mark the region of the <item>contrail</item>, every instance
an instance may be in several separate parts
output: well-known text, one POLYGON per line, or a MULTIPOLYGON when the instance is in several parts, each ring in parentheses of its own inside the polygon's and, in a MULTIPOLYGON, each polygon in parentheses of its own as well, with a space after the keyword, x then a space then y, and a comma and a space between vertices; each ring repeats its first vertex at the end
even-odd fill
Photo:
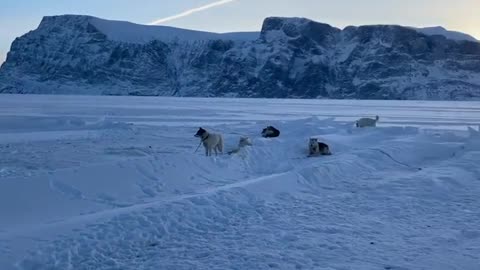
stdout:
POLYGON ((181 13, 171 16, 159 19, 149 23, 149 25, 157 25, 162 23, 180 18, 205 10, 215 7, 227 4, 237 0, 222 0, 215 2, 199 7, 187 10, 181 13))

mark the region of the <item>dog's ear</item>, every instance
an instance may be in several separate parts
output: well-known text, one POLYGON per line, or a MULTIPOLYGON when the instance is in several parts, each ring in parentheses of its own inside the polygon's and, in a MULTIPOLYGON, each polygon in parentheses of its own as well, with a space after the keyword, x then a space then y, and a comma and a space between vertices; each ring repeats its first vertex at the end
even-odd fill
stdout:
POLYGON ((201 136, 205 131, 204 129, 200 127, 199 129, 194 136, 197 137, 201 136))

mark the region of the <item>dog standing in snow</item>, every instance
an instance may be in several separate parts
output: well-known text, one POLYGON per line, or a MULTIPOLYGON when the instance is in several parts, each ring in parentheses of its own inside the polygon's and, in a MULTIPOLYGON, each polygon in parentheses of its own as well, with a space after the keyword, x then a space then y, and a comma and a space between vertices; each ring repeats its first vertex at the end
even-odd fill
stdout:
POLYGON ((237 153, 243 148, 247 146, 252 146, 252 143, 249 137, 243 136, 242 136, 239 141, 238 147, 235 149, 228 152, 229 155, 236 153, 237 153))
POLYGON ((261 133, 262 137, 269 138, 278 137, 280 135, 280 131, 274 127, 272 126, 267 126, 267 128, 264 128, 261 133))
POLYGON ((356 127, 361 127, 359 128, 368 127, 376 127, 376 123, 379 121, 379 117, 378 115, 374 118, 376 119, 368 118, 362 118, 356 121, 356 127))
POLYGON ((223 153, 223 149, 224 143, 223 136, 220 134, 210 133, 206 130, 200 127, 196 134, 193 136, 198 137, 199 137, 204 146, 205 150, 206 156, 211 156, 213 150, 215 151, 215 155, 219 154, 218 153, 218 152, 223 153))
POLYGON ((309 156, 326 155, 331 155, 331 153, 328 145, 322 142, 318 142, 318 139, 316 138, 310 138, 309 143, 309 156))

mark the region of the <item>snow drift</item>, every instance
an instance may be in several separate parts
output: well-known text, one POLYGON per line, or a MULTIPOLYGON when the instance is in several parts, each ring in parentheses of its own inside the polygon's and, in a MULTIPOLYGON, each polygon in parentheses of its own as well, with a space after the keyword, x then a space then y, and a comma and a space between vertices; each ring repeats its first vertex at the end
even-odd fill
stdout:
POLYGON ((0 126, 0 269, 6 269, 244 269, 409 269, 472 270, 478 267, 480 248, 480 181, 480 138, 478 128, 479 104, 475 102, 404 102, 222 99, 44 96, 24 96, 11 95, 0 98, 0 123, 17 123, 0 126), (199 125, 225 134, 227 150, 232 149, 241 135, 249 135, 254 143, 237 154, 206 158, 202 153, 193 154, 199 139, 193 137, 199 125), (312 135, 331 145, 332 156, 306 159, 308 139, 312 135), (377 128, 358 129, 353 127, 354 118, 380 114, 382 120, 377 128), (273 139, 261 138, 259 132, 270 123, 282 130, 281 136, 273 139), (5 136, 18 138, 10 141, 2 140, 5 136), (43 136, 28 137, 32 132, 43 136))

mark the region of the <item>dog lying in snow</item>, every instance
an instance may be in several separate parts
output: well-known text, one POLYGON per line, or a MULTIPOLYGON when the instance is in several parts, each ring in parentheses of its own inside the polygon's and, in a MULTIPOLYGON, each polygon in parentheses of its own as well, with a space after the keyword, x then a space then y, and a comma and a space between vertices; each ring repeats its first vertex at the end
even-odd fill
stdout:
POLYGON ((206 156, 211 156, 212 152, 213 149, 214 151, 217 156, 218 152, 223 153, 223 149, 224 143, 223 136, 220 134, 210 133, 206 130, 200 127, 196 134, 194 136, 200 138, 203 145, 205 149, 206 156))
POLYGON ((331 155, 331 153, 328 145, 322 142, 318 142, 318 139, 316 138, 310 138, 309 143, 309 156, 326 155, 331 155))
POLYGON ((267 128, 264 128, 261 133, 262 137, 269 138, 278 137, 280 135, 280 131, 274 127, 272 126, 267 126, 267 128))
POLYGON ((238 148, 237 148, 233 150, 228 152, 229 155, 236 153, 237 153, 243 148, 247 146, 251 146, 252 144, 252 143, 249 137, 242 136, 239 141, 238 148))
POLYGON ((239 141, 239 143, 238 147, 241 148, 247 146, 252 146, 252 143, 249 137, 243 136, 242 136, 239 141))
POLYGON ((376 123, 379 121, 379 117, 378 115, 374 118, 376 119, 368 118, 362 118, 356 121, 356 127, 361 127, 359 128, 368 127, 376 127, 376 123))

